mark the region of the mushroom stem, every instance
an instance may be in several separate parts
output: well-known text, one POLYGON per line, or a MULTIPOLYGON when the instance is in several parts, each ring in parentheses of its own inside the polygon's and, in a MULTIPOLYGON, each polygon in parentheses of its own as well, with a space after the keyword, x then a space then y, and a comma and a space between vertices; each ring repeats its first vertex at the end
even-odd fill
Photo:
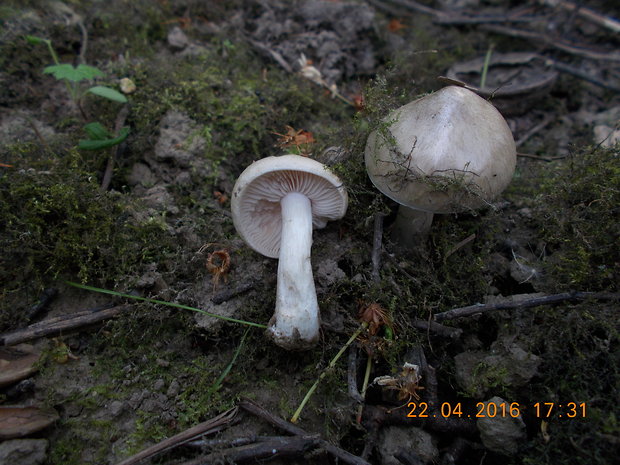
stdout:
POLYGON ((426 238, 430 230, 433 218, 433 213, 421 210, 411 208, 401 205, 398 209, 397 217, 394 225, 393 236, 395 242, 404 248, 409 249, 413 249, 423 245, 422 241, 426 238))
POLYGON ((275 313, 270 322, 268 332, 276 344, 287 349, 304 349, 313 345, 319 337, 319 311, 311 265, 312 224, 312 210, 310 201, 305 195, 294 192, 286 195, 281 201, 282 223, 281 240, 277 278, 277 289, 275 313))

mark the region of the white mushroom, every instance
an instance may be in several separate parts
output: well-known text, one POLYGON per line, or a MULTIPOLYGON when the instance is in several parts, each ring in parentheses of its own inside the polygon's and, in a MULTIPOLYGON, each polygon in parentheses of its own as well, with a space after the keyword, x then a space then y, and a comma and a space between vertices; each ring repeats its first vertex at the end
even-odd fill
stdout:
POLYGON ((303 349, 311 347, 319 338, 319 311, 311 265, 312 230, 325 227, 326 222, 344 217, 347 206, 347 193, 340 179, 318 161, 295 155, 265 158, 253 163, 240 175, 233 189, 231 204, 233 219, 236 229, 249 246, 258 252, 272 258, 279 258, 275 314, 269 322, 268 334, 279 345, 287 349, 303 349))
POLYGON ((511 132, 505 120, 494 106, 471 91, 460 87, 450 86, 398 108, 384 120, 384 125, 370 134, 365 151, 366 168, 373 183, 380 191, 400 204, 394 232, 397 240, 401 245, 411 248, 429 230, 434 213, 449 213, 475 209, 487 204, 507 187, 513 175, 516 163, 516 146, 511 132))

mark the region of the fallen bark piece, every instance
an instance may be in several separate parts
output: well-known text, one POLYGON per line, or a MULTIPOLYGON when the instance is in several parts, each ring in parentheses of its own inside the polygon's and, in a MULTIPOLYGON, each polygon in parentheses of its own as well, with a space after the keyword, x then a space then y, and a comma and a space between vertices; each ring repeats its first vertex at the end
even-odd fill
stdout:
POLYGON ((24 342, 51 335, 55 335, 87 326, 113 317, 132 307, 127 304, 111 307, 90 309, 66 315, 50 318, 31 325, 23 329, 0 335, 0 345, 10 346, 24 342))
POLYGON ((40 358, 40 354, 31 345, 25 344, 21 344, 13 347, 0 347, 0 388, 21 380, 28 377, 37 371, 38 367, 36 365, 40 358))
POLYGON ((60 418, 55 410, 35 407, 13 406, 0 406, 0 440, 12 439, 23 437, 43 429, 49 426, 60 418))
POLYGON ((0 443, 0 464, 38 465, 42 465, 46 461, 47 451, 49 445, 47 439, 14 439, 0 443))

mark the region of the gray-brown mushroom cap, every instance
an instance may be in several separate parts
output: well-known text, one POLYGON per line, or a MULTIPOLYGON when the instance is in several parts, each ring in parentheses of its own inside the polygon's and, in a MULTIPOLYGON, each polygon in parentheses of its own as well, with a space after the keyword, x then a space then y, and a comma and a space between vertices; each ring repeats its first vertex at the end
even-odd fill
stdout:
POLYGON ((375 186, 384 194, 404 206, 434 213, 448 213, 477 208, 490 201, 505 189, 511 180, 516 164, 516 146, 511 132, 505 120, 494 106, 471 91, 459 87, 451 86, 421 98, 395 110, 384 122, 384 126, 372 133, 368 139, 365 152, 365 161, 369 176, 375 186))
POLYGON ((279 257, 282 224, 280 200, 288 194, 294 192, 302 193, 310 200, 312 208, 312 220, 314 229, 324 228, 327 222, 342 218, 346 212, 348 202, 346 191, 340 179, 319 162, 308 158, 296 155, 285 155, 274 157, 269 157, 253 162, 239 177, 233 188, 231 206, 233 221, 238 232, 250 247, 261 254, 273 258, 279 257))

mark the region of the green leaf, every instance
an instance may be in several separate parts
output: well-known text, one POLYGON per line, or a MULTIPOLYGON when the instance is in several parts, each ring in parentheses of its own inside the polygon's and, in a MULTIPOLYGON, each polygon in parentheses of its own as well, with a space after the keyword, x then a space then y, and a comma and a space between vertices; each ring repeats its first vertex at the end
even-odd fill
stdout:
POLYGON ((126 139, 129 133, 129 128, 125 127, 120 130, 118 137, 112 138, 103 139, 87 140, 80 140, 77 146, 81 149, 88 150, 99 150, 108 148, 121 143, 126 139))
POLYGON ((90 139, 95 140, 104 140, 112 138, 112 135, 98 122, 92 122, 94 123, 89 123, 84 126, 84 129, 88 135, 90 139))
POLYGON ((46 67, 43 72, 47 74, 52 74, 57 80, 65 79, 74 82, 78 82, 104 76, 104 73, 97 68, 81 64, 75 67, 70 64, 63 63, 63 64, 54 65, 46 67))
POLYGON ((119 92, 111 88, 103 86, 95 86, 88 89, 87 92, 97 95, 116 102, 123 103, 128 102, 125 96, 119 92))
POLYGON ((28 43, 32 45, 44 44, 48 42, 48 41, 49 40, 38 37, 30 35, 26 35, 25 38, 28 43))

